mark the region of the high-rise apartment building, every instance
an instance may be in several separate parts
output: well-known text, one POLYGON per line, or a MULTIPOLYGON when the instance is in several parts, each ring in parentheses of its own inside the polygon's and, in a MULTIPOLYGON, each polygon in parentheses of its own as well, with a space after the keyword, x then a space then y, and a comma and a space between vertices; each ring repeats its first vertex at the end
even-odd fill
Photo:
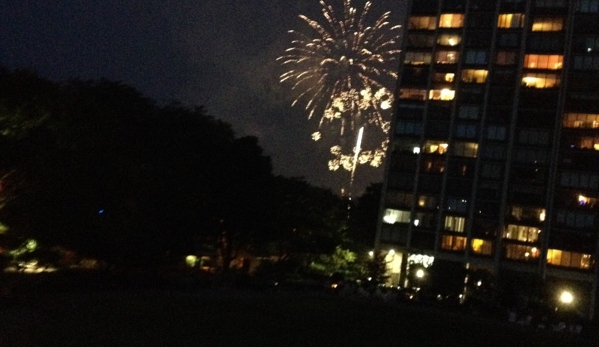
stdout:
POLYGON ((574 290, 581 310, 592 316, 597 291, 599 234, 599 0, 412 0, 409 5, 404 28, 402 60, 397 88, 396 112, 392 126, 390 151, 387 159, 380 227, 377 233, 377 246, 380 250, 393 249, 391 271, 393 284, 399 284, 409 272, 409 263, 435 258, 488 269, 496 274, 507 271, 538 276, 574 290))

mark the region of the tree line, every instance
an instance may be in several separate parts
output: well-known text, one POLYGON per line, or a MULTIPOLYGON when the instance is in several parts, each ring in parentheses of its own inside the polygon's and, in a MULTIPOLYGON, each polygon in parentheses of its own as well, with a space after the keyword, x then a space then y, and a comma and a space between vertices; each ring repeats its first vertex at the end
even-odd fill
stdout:
POLYGON ((273 175, 272 162, 260 146, 258 138, 251 136, 237 137, 229 124, 209 115, 203 107, 187 107, 175 102, 161 105, 126 84, 105 80, 53 82, 38 76, 34 71, 0 69, 0 233, 5 241, 34 239, 45 245, 55 245, 116 264, 131 265, 153 265, 164 264, 202 249, 218 256, 221 269, 226 270, 239 252, 267 255, 277 255, 277 259, 295 259, 297 263, 314 263, 314 259, 345 259, 343 251, 361 252, 373 242, 378 190, 374 185, 351 208, 355 217, 348 219, 348 201, 327 189, 313 186, 301 179, 273 175))

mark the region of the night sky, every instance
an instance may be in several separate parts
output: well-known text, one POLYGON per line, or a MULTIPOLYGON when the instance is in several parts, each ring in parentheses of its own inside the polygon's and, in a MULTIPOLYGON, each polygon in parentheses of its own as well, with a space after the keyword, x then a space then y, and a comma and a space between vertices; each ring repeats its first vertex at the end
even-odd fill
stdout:
MULTIPOLYGON (((327 169, 328 147, 309 139, 316 126, 309 122, 301 107, 291 107, 292 100, 288 88, 277 83, 282 70, 276 60, 288 46, 291 38, 287 33, 289 29, 309 31, 297 16, 302 13, 318 21, 323 21, 319 2, 315 0, 184 0, 173 1, 151 0, 37 0, 2 0, 0 5, 0 65, 10 69, 21 68, 34 69, 43 77, 59 82, 72 78, 87 80, 103 78, 128 84, 161 103, 177 101, 187 105, 204 105, 210 115, 230 123, 238 136, 252 135, 259 137, 261 146, 272 159, 275 174, 291 177, 305 177, 308 182, 337 192, 349 186, 349 172, 342 170, 333 173, 327 169)), ((382 168, 358 166, 353 194, 359 195, 369 183, 382 181, 382 168)), ((398 23, 404 0, 380 0, 374 4, 369 18, 376 19, 385 11, 391 11, 398 23)), ((352 0, 353 6, 362 9, 364 1, 352 0)), ((330 5, 339 6, 342 0, 327 0, 330 5)))

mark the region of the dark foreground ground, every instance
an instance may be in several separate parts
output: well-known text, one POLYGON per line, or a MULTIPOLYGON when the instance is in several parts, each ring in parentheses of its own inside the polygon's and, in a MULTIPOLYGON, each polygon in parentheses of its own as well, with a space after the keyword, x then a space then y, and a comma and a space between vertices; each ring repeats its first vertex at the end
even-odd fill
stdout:
POLYGON ((495 320, 454 312, 448 312, 430 308, 387 304, 370 300, 347 299, 321 293, 199 289, 191 292, 147 291, 113 291, 78 293, 39 294, 15 305, 0 309, 0 347, 53 346, 322 346, 572 346, 588 346, 599 345, 596 341, 566 334, 547 331, 538 332, 495 320))

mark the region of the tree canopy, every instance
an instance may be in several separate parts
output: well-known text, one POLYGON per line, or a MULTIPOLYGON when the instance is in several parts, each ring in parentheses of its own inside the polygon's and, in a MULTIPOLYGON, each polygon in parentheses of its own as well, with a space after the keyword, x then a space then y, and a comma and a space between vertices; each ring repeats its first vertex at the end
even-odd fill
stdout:
POLYGON ((197 252, 198 247, 208 247, 221 256, 225 268, 242 248, 259 253, 275 249, 280 254, 334 254, 347 235, 347 204, 329 190, 312 186, 300 178, 273 176, 270 158, 264 154, 256 136, 237 137, 230 125, 211 116, 201 107, 186 107, 176 103, 160 105, 125 84, 105 80, 50 82, 29 71, 11 71, 0 69, 0 213, 0 224, 10 235, 23 239, 33 238, 48 244, 58 244, 113 263, 144 264, 166 261, 168 257, 197 252))

